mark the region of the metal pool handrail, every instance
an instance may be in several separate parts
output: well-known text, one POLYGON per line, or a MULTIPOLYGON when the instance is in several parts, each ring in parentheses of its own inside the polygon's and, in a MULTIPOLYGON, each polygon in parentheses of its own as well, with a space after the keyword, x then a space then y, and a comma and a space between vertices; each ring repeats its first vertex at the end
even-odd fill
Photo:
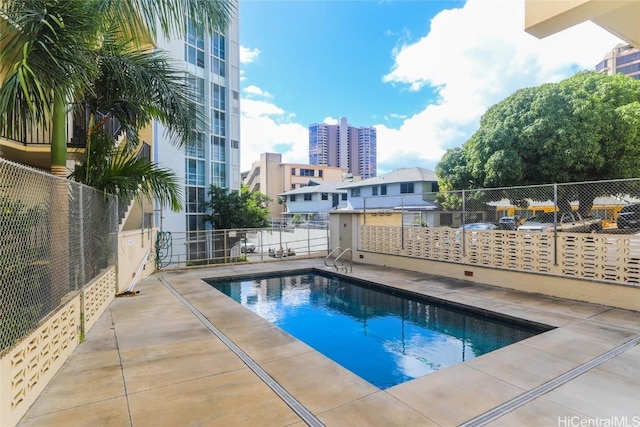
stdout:
MULTIPOLYGON (((330 257, 337 251, 343 252, 341 247, 337 247, 329 253, 325 258, 324 261, 325 265, 329 267, 330 266, 327 262, 330 257)), ((335 262, 334 265, 335 267, 335 262)))
POLYGON ((351 257, 349 260, 350 262, 349 266, 349 270, 347 270, 347 266, 344 265, 344 261, 342 258, 348 251, 352 254, 352 250, 351 248, 347 248, 335 259, 333 264, 337 271, 338 270, 344 270, 345 274, 347 272, 352 272, 352 268, 353 262, 352 256, 351 257), (339 260, 342 261, 340 265, 337 264, 339 260))

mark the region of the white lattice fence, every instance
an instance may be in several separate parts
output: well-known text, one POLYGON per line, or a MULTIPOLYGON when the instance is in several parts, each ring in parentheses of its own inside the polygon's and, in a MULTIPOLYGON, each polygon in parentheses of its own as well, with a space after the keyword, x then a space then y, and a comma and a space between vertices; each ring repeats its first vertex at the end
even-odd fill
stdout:
POLYGON ((361 226, 360 250, 388 254, 404 255, 417 258, 520 271, 563 276, 634 285, 640 284, 640 236, 612 234, 558 233, 557 238, 550 232, 527 233, 518 231, 492 230, 482 230, 464 231, 450 228, 361 226))
POLYGON ((361 232, 361 246, 365 241, 369 251, 390 254, 400 254, 402 246, 402 237, 399 233, 395 232, 396 227, 374 226, 362 226, 360 230, 361 232))
POLYGON ((2 373, 2 380, 0 386, 0 424, 10 426, 16 424, 78 344, 80 316, 80 298, 79 295, 63 307, 0 360, 0 369, 2 373))
POLYGON ((559 241, 559 266, 561 274, 568 276, 586 278, 630 284, 640 284, 640 236, 626 235, 600 235, 567 233, 562 235, 559 241))
POLYGON ((0 360, 0 426, 15 426, 20 419, 80 342, 81 316, 85 320, 84 330, 88 331, 115 296, 116 282, 116 268, 113 266, 107 269, 84 290, 85 307, 84 316, 81 315, 81 297, 79 293, 55 312, 29 335, 4 355, 0 360))
POLYGON ((103 312, 114 298, 116 293, 116 268, 114 266, 107 269, 101 276, 96 279, 88 286, 84 290, 84 323, 85 331, 90 330, 103 312))

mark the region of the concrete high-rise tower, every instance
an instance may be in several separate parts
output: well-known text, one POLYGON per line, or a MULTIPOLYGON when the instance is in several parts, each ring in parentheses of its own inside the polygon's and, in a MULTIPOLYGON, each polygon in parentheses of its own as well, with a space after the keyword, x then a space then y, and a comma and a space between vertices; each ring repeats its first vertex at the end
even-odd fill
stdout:
POLYGON ((630 45, 618 44, 615 48, 606 54, 604 58, 596 67, 596 71, 606 73, 611 75, 619 73, 627 75, 636 79, 640 79, 640 49, 633 47, 630 45))
POLYGON ((316 123, 309 126, 309 164, 324 165, 346 169, 349 173, 360 176, 363 180, 377 175, 377 148, 376 129, 372 127, 354 127, 348 124, 347 119, 343 117, 336 126, 323 123, 316 123))
POLYGON ((156 162, 175 171, 183 185, 184 211, 177 213, 166 210, 157 212, 155 223, 164 231, 172 232, 174 239, 186 237, 186 245, 173 245, 173 255, 185 260, 206 258, 210 250, 206 231, 210 224, 205 224, 202 205, 208 197, 208 191, 211 184, 234 191, 240 190, 240 104, 239 37, 238 8, 236 4, 226 33, 204 34, 198 33, 193 25, 183 39, 159 39, 158 47, 169 53, 174 61, 182 63, 189 82, 197 94, 198 107, 203 114, 208 125, 195 129, 193 139, 181 149, 177 149, 165 136, 163 126, 159 123, 154 123, 154 157, 156 162), (176 250, 185 250, 185 254, 176 254, 176 250))

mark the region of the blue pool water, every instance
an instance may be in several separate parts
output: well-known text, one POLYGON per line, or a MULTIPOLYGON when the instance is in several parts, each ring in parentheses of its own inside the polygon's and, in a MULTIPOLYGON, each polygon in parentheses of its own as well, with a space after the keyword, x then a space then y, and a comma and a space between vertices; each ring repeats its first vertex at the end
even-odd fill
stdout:
POLYGON ((348 282, 338 277, 326 277, 312 272, 295 275, 246 279, 229 282, 209 282, 217 289, 379 388, 384 389, 492 351, 542 332, 522 325, 513 325, 481 315, 477 315, 419 300, 348 282))

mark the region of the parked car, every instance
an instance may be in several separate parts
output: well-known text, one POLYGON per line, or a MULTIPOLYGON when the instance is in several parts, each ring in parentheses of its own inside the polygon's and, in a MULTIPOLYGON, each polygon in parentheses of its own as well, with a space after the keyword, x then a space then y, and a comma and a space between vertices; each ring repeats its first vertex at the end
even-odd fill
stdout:
POLYGON ((524 221, 524 219, 518 216, 506 216, 501 218, 499 222, 500 226, 501 229, 508 230, 516 230, 524 221))
POLYGON ((241 252, 244 253, 251 253, 255 252, 256 248, 255 244, 249 242, 248 243, 246 239, 242 239, 241 242, 241 252))
MULTIPOLYGON (((558 232, 594 232, 602 230, 602 220, 598 218, 583 218, 578 211, 572 211, 568 212, 558 212, 556 228, 558 232)), ((535 216, 530 218, 517 228, 518 231, 540 232, 545 231, 554 231, 555 217, 554 212, 542 212, 535 216)))
POLYGON ((499 225, 494 223, 473 223, 469 224, 464 224, 461 228, 465 227, 463 228, 466 230, 493 230, 500 229, 499 225))
POLYGON ((640 203, 635 203, 624 206, 619 213, 616 221, 618 229, 631 228, 640 228, 640 203))

